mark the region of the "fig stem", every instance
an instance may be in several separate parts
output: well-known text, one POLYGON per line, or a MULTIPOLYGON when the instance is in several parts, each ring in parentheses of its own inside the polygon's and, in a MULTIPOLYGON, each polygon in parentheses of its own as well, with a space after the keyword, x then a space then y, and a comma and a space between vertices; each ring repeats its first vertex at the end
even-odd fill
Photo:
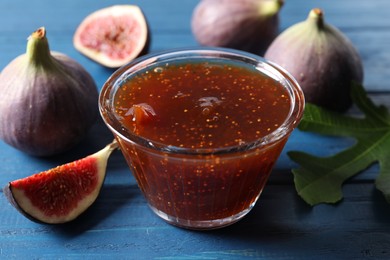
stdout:
POLYGON ((309 13, 307 20, 310 20, 315 22, 318 28, 323 28, 324 26, 324 14, 322 10, 323 9, 317 8, 313 8, 309 13))
POLYGON ((41 27, 35 31, 28 37, 28 41, 27 45, 26 54, 28 57, 28 61, 37 67, 41 66, 46 68, 50 68, 53 64, 53 59, 51 55, 48 41, 46 37, 46 31, 44 27, 41 27))
POLYGON ((279 12, 281 8, 284 4, 284 0, 272 0, 270 1, 260 1, 260 14, 263 16, 273 16, 279 12))

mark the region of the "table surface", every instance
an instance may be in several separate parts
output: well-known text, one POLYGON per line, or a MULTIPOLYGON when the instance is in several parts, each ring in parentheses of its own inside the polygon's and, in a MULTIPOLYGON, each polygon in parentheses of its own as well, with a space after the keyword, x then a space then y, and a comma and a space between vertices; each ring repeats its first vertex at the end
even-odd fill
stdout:
MULTIPOLYGON (((326 137, 298 131, 294 131, 274 169, 265 190, 253 210, 241 221, 231 226, 218 230, 204 232, 184 230, 170 225, 154 215, 147 205, 120 152, 115 152, 109 160, 107 177, 99 197, 92 207, 75 221, 62 225, 43 225, 32 222, 20 215, 7 201, 4 194, 0 194, 0 258, 66 259, 84 257, 88 258, 173 259, 305 259, 321 258, 344 259, 373 259, 390 257, 390 206, 373 186, 380 167, 375 165, 349 180, 343 187, 344 199, 336 205, 321 205, 311 208, 296 194, 290 168, 297 166, 285 155, 288 150, 299 150, 325 155, 334 153, 351 144, 351 140, 326 137)), ((363 0, 324 1, 294 0, 286 2, 281 13, 281 30, 295 23, 305 19, 310 9, 320 6, 325 12, 327 21, 341 29, 352 41, 360 53, 364 63, 365 75, 364 86, 375 101, 390 107, 390 86, 388 82, 390 75, 390 21, 388 14, 390 4, 388 0, 367 1, 363 0)), ((46 26, 51 49, 65 53, 80 62, 91 74, 100 88, 113 71, 96 64, 76 51, 72 44, 73 33, 82 19, 93 11, 114 3, 110 1, 96 0, 38 1, 16 0, 2 0, 0 7, 0 70, 18 55, 24 53, 27 36, 40 26, 46 26)), ((144 11, 149 23, 152 37, 150 53, 178 47, 198 46, 190 30, 191 13, 198 1, 194 0, 135 0, 130 3, 139 5, 144 11)), ((0 141, 0 185, 4 186, 10 181, 27 176, 82 157, 98 150, 111 140, 112 136, 100 119, 82 143, 68 153, 50 158, 38 158, 26 155, 0 141)), ((114 4, 130 2, 118 0, 114 4)))

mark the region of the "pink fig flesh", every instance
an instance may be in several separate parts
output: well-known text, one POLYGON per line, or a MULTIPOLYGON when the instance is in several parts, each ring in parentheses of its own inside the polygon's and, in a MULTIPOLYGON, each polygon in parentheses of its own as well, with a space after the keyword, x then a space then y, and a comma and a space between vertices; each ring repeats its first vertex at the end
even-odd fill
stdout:
POLYGON ((114 5, 96 11, 87 16, 79 25, 74 35, 73 40, 74 45, 77 50, 89 58, 107 67, 113 68, 117 68, 131 61, 142 54, 144 54, 148 51, 150 40, 148 24, 142 11, 137 5, 114 5))

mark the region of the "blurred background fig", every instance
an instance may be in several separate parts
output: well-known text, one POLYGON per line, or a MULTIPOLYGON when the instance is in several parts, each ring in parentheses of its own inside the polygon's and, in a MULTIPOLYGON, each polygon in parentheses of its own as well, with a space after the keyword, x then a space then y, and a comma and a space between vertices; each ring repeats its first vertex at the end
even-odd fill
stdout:
POLYGON ((296 24, 288 28, 284 31, 274 40, 265 53, 265 58, 278 64, 283 67, 294 76, 302 88, 305 95, 306 101, 328 109, 340 112, 344 112, 351 106, 352 102, 350 94, 350 90, 352 82, 362 83, 363 79, 363 67, 361 59, 356 49, 351 42, 340 30, 324 21, 324 14, 321 9, 317 8, 311 10, 306 20, 296 24))
POLYGON ((10 145, 29 154, 39 156, 49 156, 63 152, 75 145, 84 137, 89 129, 96 120, 98 115, 98 92, 94 81, 88 72, 76 61, 63 54, 50 51, 45 28, 41 27, 29 36, 26 53, 15 58, 3 69, 0 75, 0 138, 10 145))
POLYGON ((198 43, 205 46, 222 47, 237 49, 257 54, 262 55, 272 41, 279 33, 279 12, 282 7, 284 2, 281 0, 201 0, 193 11, 191 25, 192 31, 198 43))

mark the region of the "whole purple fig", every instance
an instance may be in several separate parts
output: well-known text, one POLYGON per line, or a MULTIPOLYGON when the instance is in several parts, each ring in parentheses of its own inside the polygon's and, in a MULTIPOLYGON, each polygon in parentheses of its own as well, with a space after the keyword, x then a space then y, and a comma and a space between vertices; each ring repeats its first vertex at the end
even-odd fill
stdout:
POLYGON ((352 102, 350 94, 351 83, 354 81, 361 84, 363 80, 363 68, 361 58, 352 43, 340 30, 324 21, 324 12, 320 9, 316 8, 311 10, 307 19, 288 28, 279 35, 271 44, 265 54, 265 58, 282 66, 295 77, 303 90, 306 101, 326 108, 332 110, 341 112, 345 111, 351 106, 352 102))
POLYGON ((283 4, 283 0, 201 0, 194 10, 191 24, 193 33, 197 41, 202 45, 208 46, 232 48, 246 51, 262 55, 272 41, 277 35, 279 31, 279 12, 283 4))
POLYGON ((83 138, 98 116, 98 91, 92 78, 84 68, 74 60, 63 54, 50 51, 45 28, 41 27, 31 34, 28 40, 26 53, 17 57, 4 68, 0 75, 0 138, 10 145, 24 152, 38 156, 47 156, 63 152, 77 143, 83 138))

